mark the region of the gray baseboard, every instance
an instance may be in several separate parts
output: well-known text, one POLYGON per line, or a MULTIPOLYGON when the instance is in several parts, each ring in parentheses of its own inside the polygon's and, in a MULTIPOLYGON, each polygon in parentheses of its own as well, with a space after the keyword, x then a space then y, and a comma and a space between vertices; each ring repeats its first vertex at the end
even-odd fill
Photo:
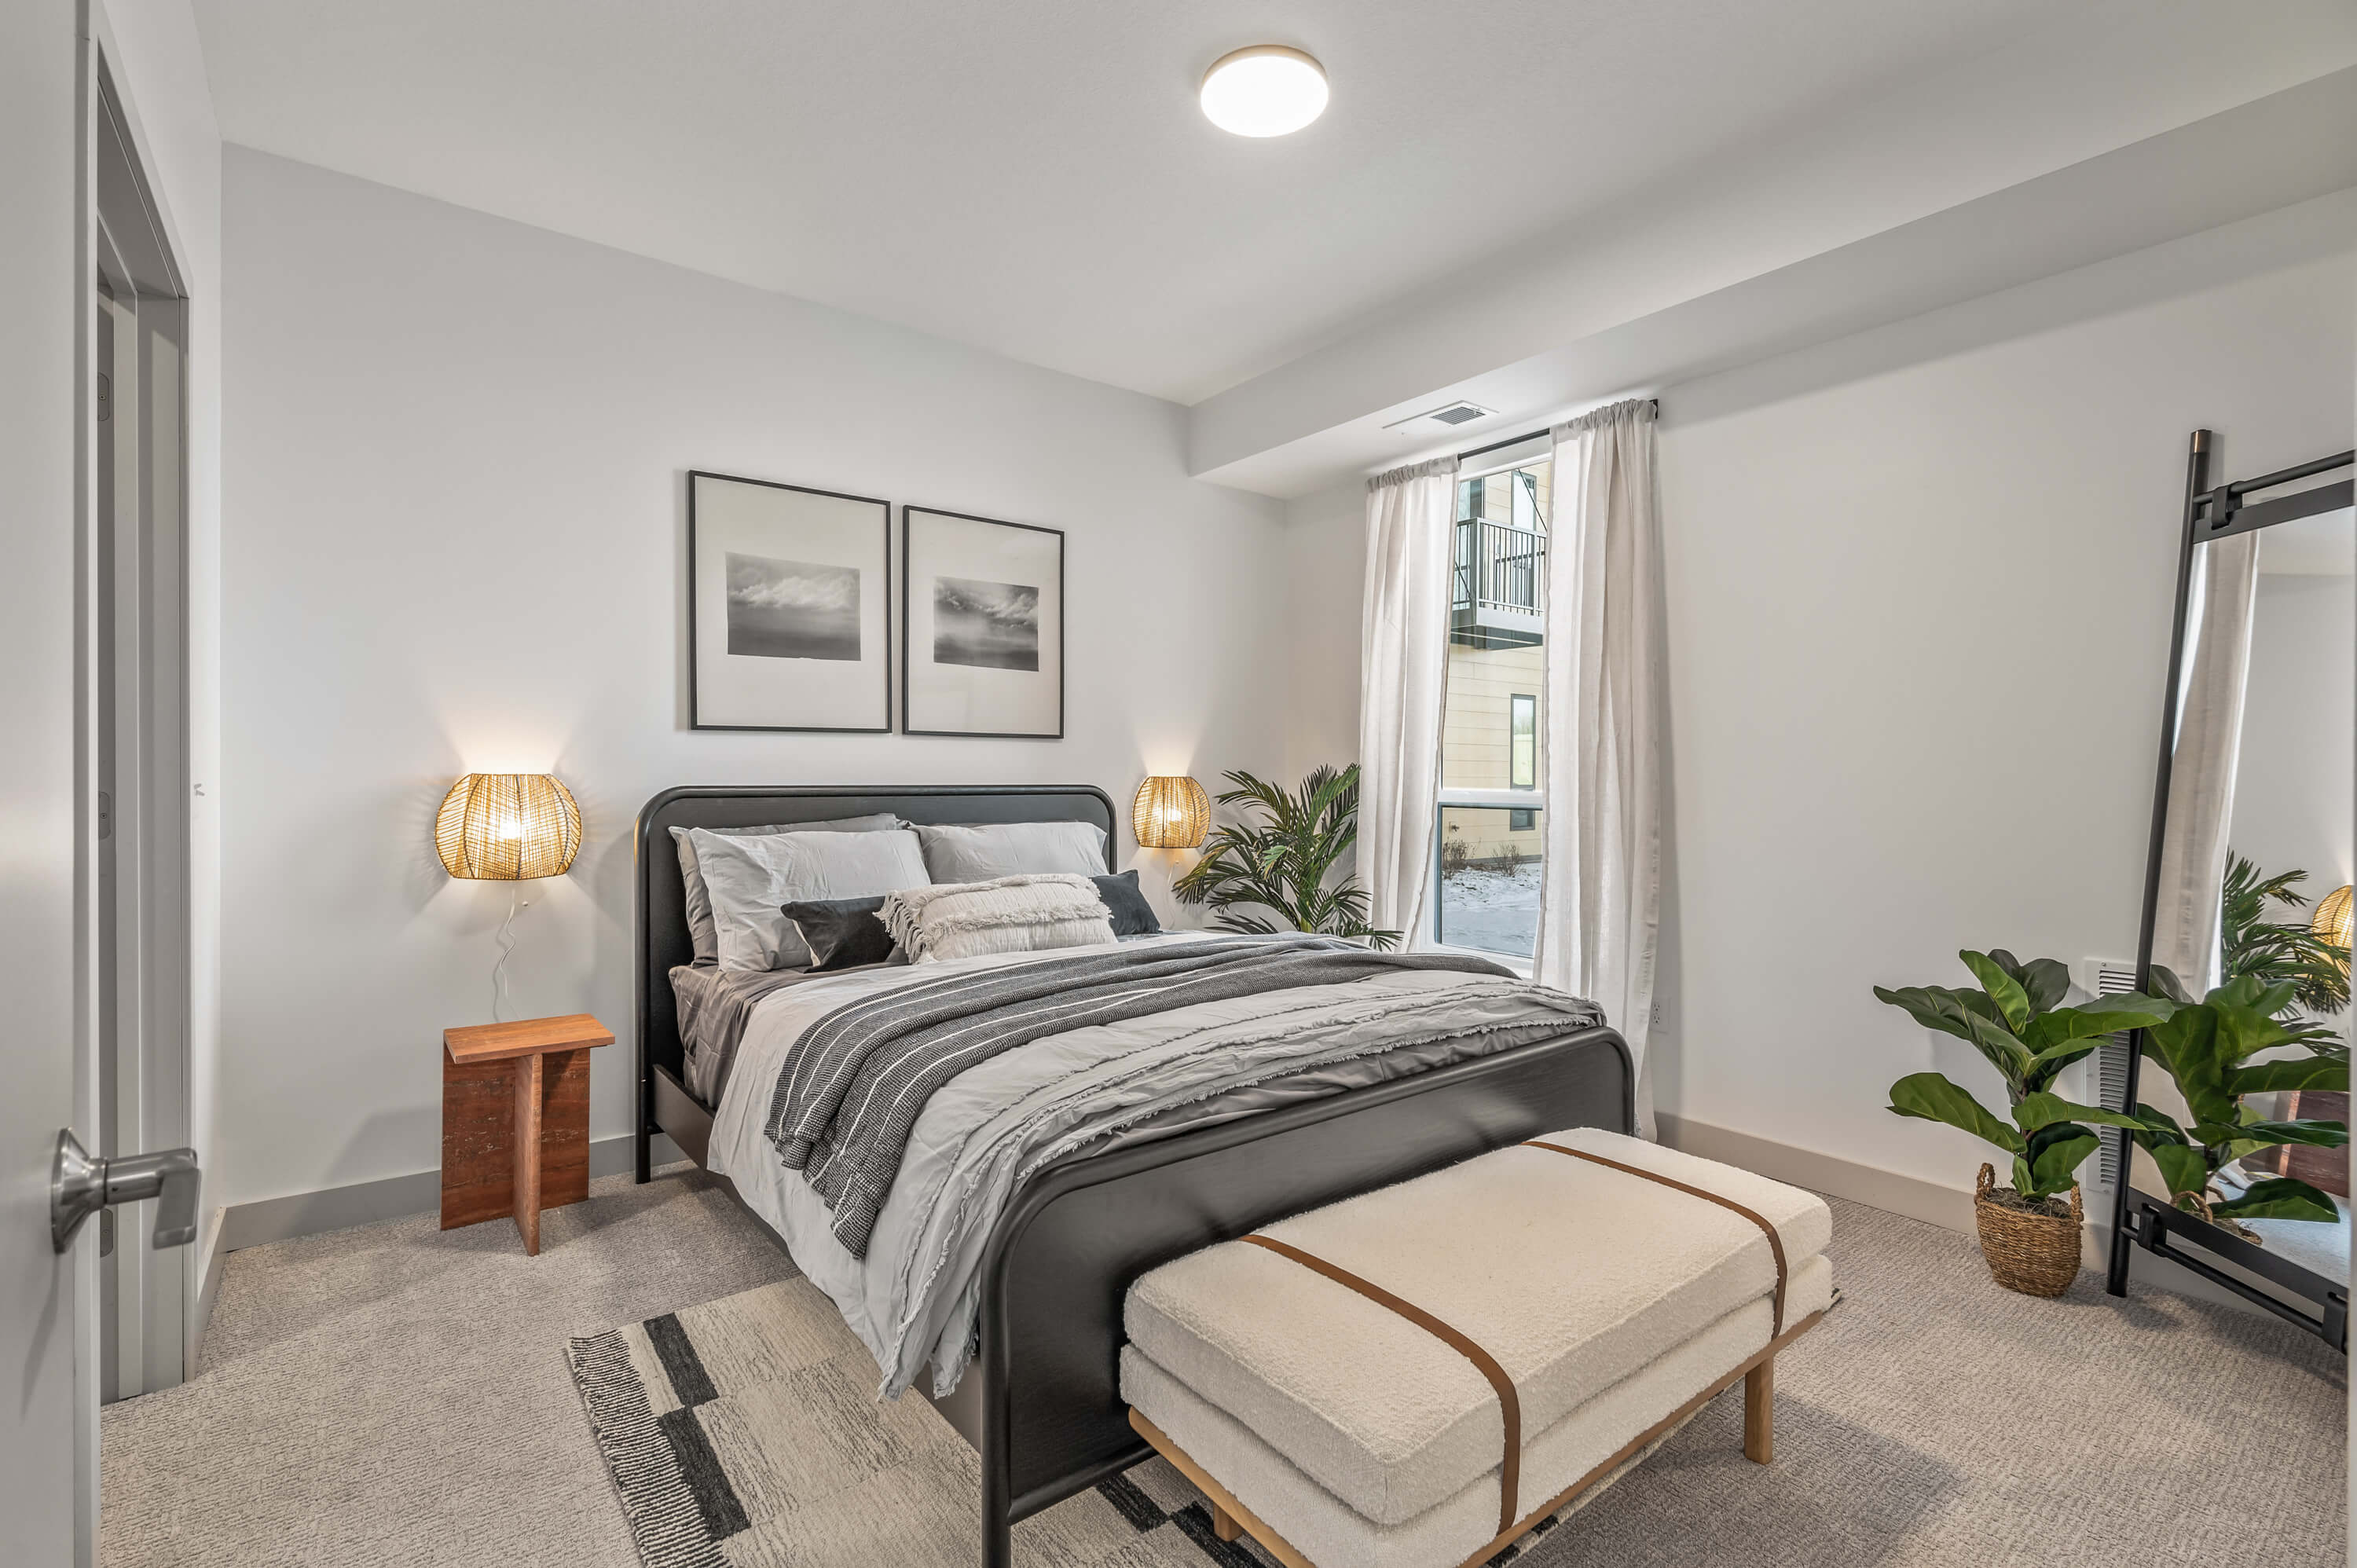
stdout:
POLYGON ((1665 1112, 1657 1115, 1662 1142, 1674 1148, 1749 1170, 1775 1179, 1968 1234, 1976 1233, 1972 1191, 1945 1186, 1665 1112))
MULTIPOLYGON (((1668 1113, 1657 1114, 1662 1141, 1669 1146, 1806 1188, 1976 1237, 1973 1193, 1668 1113)), ((2141 1283, 2215 1305, 2262 1316, 2265 1309, 2167 1259, 2138 1251, 2131 1265, 2131 1277, 2141 1283)), ((2108 1213, 2087 1217, 2083 1266, 2100 1271, 2108 1258, 2111 1234, 2108 1213)))
MULTIPOLYGON (((439 1167, 397 1176, 229 1206, 219 1229, 218 1253, 437 1210, 440 1201, 439 1167)), ((627 1134, 591 1141, 588 1164, 593 1179, 631 1169, 634 1158, 633 1138, 627 1134)), ((658 1166, 685 1158, 667 1136, 656 1135, 652 1159, 658 1166)), ((210 1304, 209 1289, 203 1305, 208 1316, 210 1304)))

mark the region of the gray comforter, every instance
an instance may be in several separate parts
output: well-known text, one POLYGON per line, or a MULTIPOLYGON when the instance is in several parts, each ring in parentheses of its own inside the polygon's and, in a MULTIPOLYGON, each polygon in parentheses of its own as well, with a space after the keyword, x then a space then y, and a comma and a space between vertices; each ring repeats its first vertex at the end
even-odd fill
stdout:
MULTIPOLYGON (((954 1386, 967 1360, 978 1307, 979 1263, 996 1221, 1030 1175, 1064 1155, 1155 1137, 1490 1054, 1600 1024, 1595 1006, 1561 992, 1498 974, 1386 965, 1353 983, 1296 986, 1049 1034, 968 1067, 924 1103, 863 1256, 854 1257, 834 1232, 834 1216, 802 1172, 788 1169, 765 1133, 776 1085, 812 1026, 846 1004, 978 972, 1061 961, 1040 954, 1006 956, 845 973, 773 993, 753 1012, 715 1119, 709 1162, 783 1236, 805 1274, 827 1293, 878 1361, 885 1398, 904 1389, 931 1360, 936 1392, 954 1386)), ((1141 951, 1203 945, 1205 937, 1177 934, 1135 940, 1141 951)))
POLYGON ((1351 983, 1381 973, 1423 969, 1512 978, 1500 965, 1463 954, 1383 954, 1337 939, 1200 940, 1178 947, 1087 952, 1017 967, 942 976, 846 1004, 806 1029, 779 1075, 764 1132, 788 1169, 801 1171, 832 1212, 834 1232, 854 1257, 864 1257, 874 1225, 904 1159, 918 1116, 935 1092, 960 1073, 1007 1051, 1049 1036, 1151 1016, 1199 1004, 1351 983))

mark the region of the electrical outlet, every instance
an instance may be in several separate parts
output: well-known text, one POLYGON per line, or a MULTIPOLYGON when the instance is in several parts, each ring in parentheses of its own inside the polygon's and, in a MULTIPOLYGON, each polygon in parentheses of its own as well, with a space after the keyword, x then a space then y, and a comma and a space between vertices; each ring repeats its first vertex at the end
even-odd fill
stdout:
POLYGON ((1665 1026, 1665 1003, 1657 999, 1652 1004, 1650 1015, 1650 1026, 1657 1030, 1665 1026))

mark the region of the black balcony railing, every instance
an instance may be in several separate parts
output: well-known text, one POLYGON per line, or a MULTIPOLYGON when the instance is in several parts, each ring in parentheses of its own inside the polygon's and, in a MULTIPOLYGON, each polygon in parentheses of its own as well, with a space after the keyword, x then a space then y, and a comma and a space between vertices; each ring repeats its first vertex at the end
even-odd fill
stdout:
POLYGON ((1526 645, 1539 641, 1544 573, 1545 535, 1481 519, 1464 519, 1456 523, 1455 564, 1451 607, 1452 636, 1477 646, 1526 645))

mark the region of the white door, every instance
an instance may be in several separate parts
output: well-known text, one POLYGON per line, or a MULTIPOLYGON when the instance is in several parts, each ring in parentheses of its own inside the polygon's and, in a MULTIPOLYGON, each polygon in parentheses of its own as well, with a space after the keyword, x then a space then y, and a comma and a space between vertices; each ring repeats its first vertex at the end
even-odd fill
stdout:
MULTIPOLYGON (((50 1244, 49 1181, 59 1129, 93 1125, 85 1052, 78 1048, 76 848, 79 813, 75 773, 75 529, 70 485, 62 507, 25 510, 21 470, 5 479, 10 563, 0 582, 0 1562, 44 1566, 87 1560, 95 1519, 98 1294, 97 1227, 86 1224, 63 1255, 50 1244)), ((60 411, 71 408, 70 381, 56 399, 60 411)), ((14 454, 21 436, 1 436, 14 454)))
POLYGON ((89 1052, 92 911, 86 906, 89 781, 79 775, 91 716, 78 698, 90 635, 85 510, 91 499, 86 423, 93 395, 85 167, 89 61, 76 5, 0 5, 0 1562, 37 1568, 89 1560, 96 1515, 97 1230, 87 1224, 63 1255, 51 1248, 48 1188, 59 1130, 92 1128, 96 1105, 89 1052))

